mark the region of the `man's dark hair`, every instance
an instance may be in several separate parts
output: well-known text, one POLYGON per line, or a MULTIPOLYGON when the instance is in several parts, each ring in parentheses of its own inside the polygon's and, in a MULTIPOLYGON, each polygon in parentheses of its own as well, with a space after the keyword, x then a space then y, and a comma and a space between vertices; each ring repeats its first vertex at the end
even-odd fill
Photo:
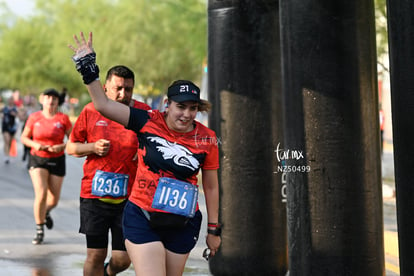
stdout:
POLYGON ((106 76, 106 81, 108 81, 113 75, 124 78, 125 79, 132 79, 135 84, 135 77, 133 71, 131 70, 127 67, 122 65, 116 65, 109 69, 106 76))

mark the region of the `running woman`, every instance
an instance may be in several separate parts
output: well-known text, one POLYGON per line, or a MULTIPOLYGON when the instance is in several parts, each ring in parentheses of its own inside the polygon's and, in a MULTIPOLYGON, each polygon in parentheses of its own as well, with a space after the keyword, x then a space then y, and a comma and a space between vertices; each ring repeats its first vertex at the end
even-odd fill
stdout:
POLYGON ((50 215, 50 211, 57 206, 59 200, 63 181, 66 172, 65 155, 64 150, 66 145, 64 141, 69 135, 72 129, 72 125, 67 115, 58 111, 60 95, 55 89, 51 88, 44 91, 41 98, 43 109, 34 113, 29 116, 21 136, 21 142, 25 145, 31 148, 28 166, 35 194, 34 203, 34 217, 36 225, 36 234, 32 242, 35 245, 43 243, 44 237, 44 224, 49 229, 53 229, 53 221, 50 215))
POLYGON ((138 170, 131 194, 124 210, 123 224, 126 247, 135 269, 136 275, 182 275, 188 255, 197 242, 201 225, 201 213, 197 205, 198 188, 197 173, 202 170, 201 178, 206 202, 208 225, 208 233, 206 241, 211 257, 215 255, 221 243, 219 217, 219 187, 217 173, 219 167, 217 138, 215 132, 194 120, 198 111, 209 111, 210 103, 200 99, 200 89, 188 80, 174 82, 168 89, 167 107, 166 112, 138 110, 111 100, 106 96, 98 78, 99 69, 95 62, 97 57, 92 48, 92 32, 87 42, 81 32, 81 41, 75 36, 76 47, 68 46, 75 52, 74 59, 77 69, 81 74, 90 94, 95 107, 101 114, 136 132, 139 140, 138 161, 138 170))

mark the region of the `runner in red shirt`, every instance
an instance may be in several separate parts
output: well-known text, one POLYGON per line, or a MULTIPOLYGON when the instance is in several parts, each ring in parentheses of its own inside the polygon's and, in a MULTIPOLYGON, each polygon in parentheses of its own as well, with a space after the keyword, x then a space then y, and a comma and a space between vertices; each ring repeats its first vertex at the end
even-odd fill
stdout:
POLYGON ((156 192, 156 187, 160 177, 165 177, 177 179, 190 183, 197 186, 198 182, 197 175, 200 168, 204 170, 218 170, 218 155, 217 140, 214 132, 198 122, 194 120, 192 130, 184 133, 179 132, 169 128, 164 119, 167 113, 162 113, 157 110, 154 110, 146 114, 140 110, 131 110, 130 121, 128 127, 137 132, 140 140, 139 161, 136 183, 129 200, 147 211, 153 212, 158 210, 152 207, 154 196, 156 192), (135 118, 142 118, 142 119, 136 122, 135 118), (142 128, 139 126, 143 124, 142 128))
POLYGON ((44 224, 50 230, 53 226, 53 221, 50 215, 50 211, 58 204, 62 185, 66 170, 64 149, 66 144, 64 142, 65 136, 69 136, 72 126, 68 116, 58 111, 59 101, 60 94, 54 89, 48 89, 43 92, 41 100, 43 106, 43 110, 31 114, 28 118, 21 136, 21 140, 23 144, 31 148, 30 157, 28 166, 34 189, 35 196, 34 205, 34 216, 36 224, 36 235, 32 242, 34 244, 42 244, 44 236, 44 224))
POLYGON ((215 255, 221 243, 221 228, 218 222, 219 200, 219 189, 217 173, 218 165, 218 144, 215 132, 194 121, 198 111, 208 111, 210 107, 209 103, 200 99, 200 89, 189 81, 176 81, 168 89, 168 106, 165 112, 153 111, 145 111, 128 107, 107 98, 98 79, 99 69, 95 62, 96 56, 92 47, 92 33, 87 42, 81 32, 81 41, 75 36, 77 47, 69 46, 75 53, 73 59, 86 84, 95 107, 101 114, 131 129, 137 133, 139 141, 138 157, 139 161, 137 176, 130 197, 124 209, 123 226, 126 248, 133 263, 136 275, 182 275, 188 255, 197 242, 201 224, 201 213, 197 208, 197 175, 201 168, 203 191, 205 196, 208 220, 208 234, 206 240, 211 256, 215 255))
MULTIPOLYGON (((137 158, 138 140, 136 134, 118 123, 108 119, 95 110, 93 103, 89 103, 83 109, 76 122, 67 144, 67 153, 77 157, 87 156, 83 168, 83 175, 80 196, 80 218, 81 223, 79 232, 86 235, 87 257, 84 266, 84 275, 114 275, 128 268, 131 263, 125 248, 122 230, 122 213, 136 175, 137 167, 137 158), (112 249, 110 261, 104 265, 108 250, 109 230, 111 231, 112 249)), ((126 105, 130 105, 134 84, 134 74, 128 67, 118 65, 113 67, 108 71, 104 88, 108 98, 126 105)), ((150 106, 137 101, 135 105, 148 110, 150 106)))
POLYGON ((150 106, 144 103, 134 99, 131 99, 131 101, 130 106, 134 107, 134 108, 146 110, 150 110, 151 108, 150 106))

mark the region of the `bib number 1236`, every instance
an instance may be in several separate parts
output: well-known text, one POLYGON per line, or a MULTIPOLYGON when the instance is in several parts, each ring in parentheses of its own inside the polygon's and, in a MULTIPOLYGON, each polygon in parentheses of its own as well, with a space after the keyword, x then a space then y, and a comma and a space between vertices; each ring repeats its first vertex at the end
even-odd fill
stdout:
POLYGON ((92 194, 101 197, 106 196, 110 196, 116 198, 121 197, 125 197, 127 194, 127 188, 129 176, 125 174, 114 173, 97 170, 94 176, 92 183, 92 194))

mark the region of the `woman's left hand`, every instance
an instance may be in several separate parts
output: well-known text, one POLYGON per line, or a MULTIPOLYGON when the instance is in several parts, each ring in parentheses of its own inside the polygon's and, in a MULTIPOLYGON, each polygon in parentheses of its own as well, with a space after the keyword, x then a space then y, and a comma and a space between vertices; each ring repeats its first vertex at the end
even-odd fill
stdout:
POLYGON ((59 144, 57 145, 49 146, 47 150, 50 152, 57 153, 62 152, 65 148, 65 144, 59 144))
POLYGON ((94 50, 92 46, 92 32, 89 33, 89 37, 87 42, 84 35, 82 31, 80 34, 80 41, 79 39, 75 34, 74 36, 74 40, 76 44, 76 47, 71 45, 67 46, 75 52, 75 53, 73 57, 74 61, 85 56, 91 53, 94 53, 94 50))
POLYGON ((210 256, 213 257, 217 252, 220 246, 221 242, 221 238, 220 236, 216 236, 211 234, 208 234, 206 238, 206 243, 208 247, 210 250, 210 256))

